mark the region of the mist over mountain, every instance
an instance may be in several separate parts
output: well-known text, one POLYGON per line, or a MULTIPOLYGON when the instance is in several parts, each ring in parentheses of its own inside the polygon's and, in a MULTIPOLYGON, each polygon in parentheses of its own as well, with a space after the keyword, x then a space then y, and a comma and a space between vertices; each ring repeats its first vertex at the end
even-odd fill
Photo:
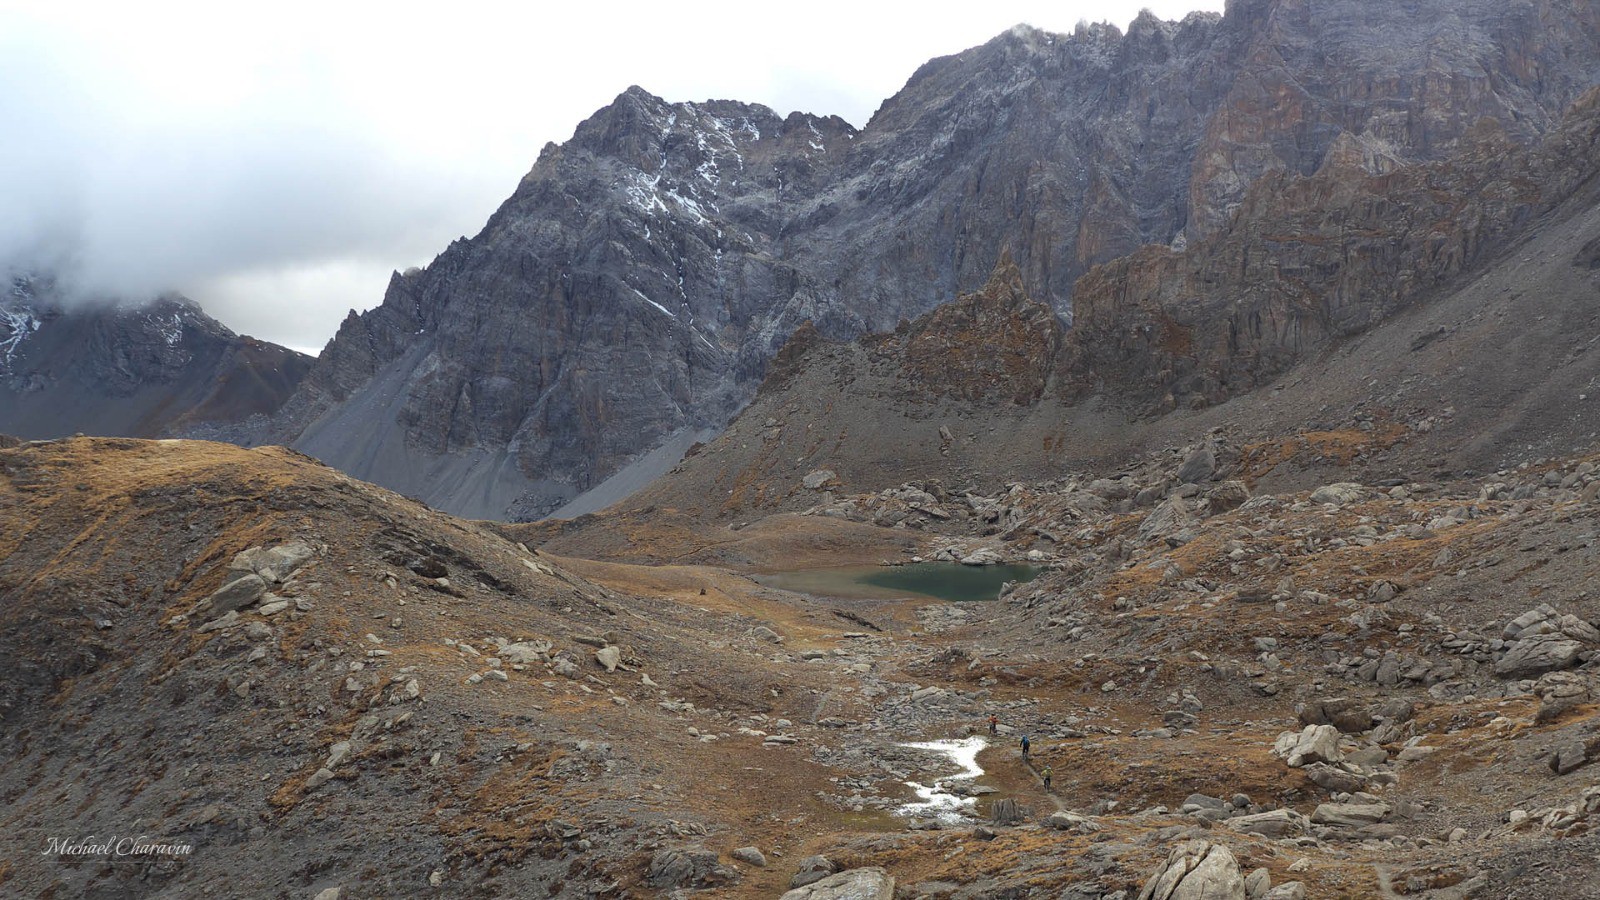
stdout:
POLYGON ((236 425, 276 413, 307 372, 312 358, 280 346, 233 333, 186 297, 170 293, 132 300, 82 297, 47 276, 13 276, 0 300, 0 433, 35 439, 56 438, 77 433, 139 437, 167 437, 236 425))

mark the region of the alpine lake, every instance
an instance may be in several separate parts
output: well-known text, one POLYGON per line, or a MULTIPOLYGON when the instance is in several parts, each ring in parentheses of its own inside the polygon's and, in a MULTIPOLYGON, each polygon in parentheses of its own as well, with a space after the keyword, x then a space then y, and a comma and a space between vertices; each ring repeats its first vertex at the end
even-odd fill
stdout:
POLYGON ((842 598, 889 599, 912 596, 959 602, 995 600, 1005 582, 1029 582, 1043 571, 1042 567, 1020 564, 970 566, 947 562, 921 562, 894 566, 873 565, 808 569, 755 576, 759 583, 781 589, 814 595, 842 598))

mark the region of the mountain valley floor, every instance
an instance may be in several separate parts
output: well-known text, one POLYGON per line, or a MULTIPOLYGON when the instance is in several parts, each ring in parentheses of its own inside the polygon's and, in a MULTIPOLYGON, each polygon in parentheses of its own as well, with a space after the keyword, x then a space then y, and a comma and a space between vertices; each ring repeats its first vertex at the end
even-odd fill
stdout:
POLYGON ((1283 454, 1213 436, 1176 454, 1154 454, 1115 478, 1068 478, 982 495, 924 482, 858 496, 826 494, 809 510, 733 524, 607 513, 563 525, 494 525, 454 519, 278 448, 80 438, 0 449, 0 655, 15 662, 0 697, 5 848, 0 887, 17 896, 497 896, 777 897, 809 876, 842 871, 801 891, 825 898, 841 880, 906 897, 1138 897, 1145 885, 1213 878, 1218 896, 1594 897, 1600 789, 1595 572, 1600 458, 1558 458, 1466 482, 1328 483, 1311 492, 1254 493, 1262 467, 1283 454), (951 557, 1041 562, 1050 572, 987 603, 831 599, 764 588, 748 576, 766 570, 951 557), (181 859, 46 855, 47 839, 136 834, 193 847, 181 859), (991 714, 1001 727, 976 760, 984 775, 962 782, 941 757, 900 744, 987 733, 991 714), (970 817, 903 815, 911 780, 974 797, 970 817))

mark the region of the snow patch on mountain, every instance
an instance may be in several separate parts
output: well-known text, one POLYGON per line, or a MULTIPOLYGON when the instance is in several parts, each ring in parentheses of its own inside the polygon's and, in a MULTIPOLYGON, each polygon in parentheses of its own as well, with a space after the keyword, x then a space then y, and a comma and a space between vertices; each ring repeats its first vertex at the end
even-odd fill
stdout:
POLYGON ((11 307, 0 304, 0 371, 8 371, 20 347, 25 340, 39 329, 41 322, 29 307, 11 307))
POLYGON ((153 313, 148 316, 147 321, 163 339, 167 346, 172 347, 181 342, 183 336, 184 322, 181 313, 174 312, 168 315, 153 313))

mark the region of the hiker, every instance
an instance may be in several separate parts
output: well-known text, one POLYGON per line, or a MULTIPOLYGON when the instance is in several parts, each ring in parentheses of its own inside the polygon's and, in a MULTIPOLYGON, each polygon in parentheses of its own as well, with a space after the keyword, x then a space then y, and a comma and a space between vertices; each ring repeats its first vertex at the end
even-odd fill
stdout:
POLYGON ((1022 758, 1025 763, 1029 761, 1029 756, 1031 744, 1029 736, 1025 734, 1021 739, 1021 744, 1022 758))
POLYGON ((1053 774, 1051 767, 1046 766, 1041 773, 1044 789, 1047 793, 1051 791, 1053 774))
POLYGON ((998 719, 996 715, 991 714, 988 719, 988 729, 991 735, 996 735, 998 732, 998 719))

